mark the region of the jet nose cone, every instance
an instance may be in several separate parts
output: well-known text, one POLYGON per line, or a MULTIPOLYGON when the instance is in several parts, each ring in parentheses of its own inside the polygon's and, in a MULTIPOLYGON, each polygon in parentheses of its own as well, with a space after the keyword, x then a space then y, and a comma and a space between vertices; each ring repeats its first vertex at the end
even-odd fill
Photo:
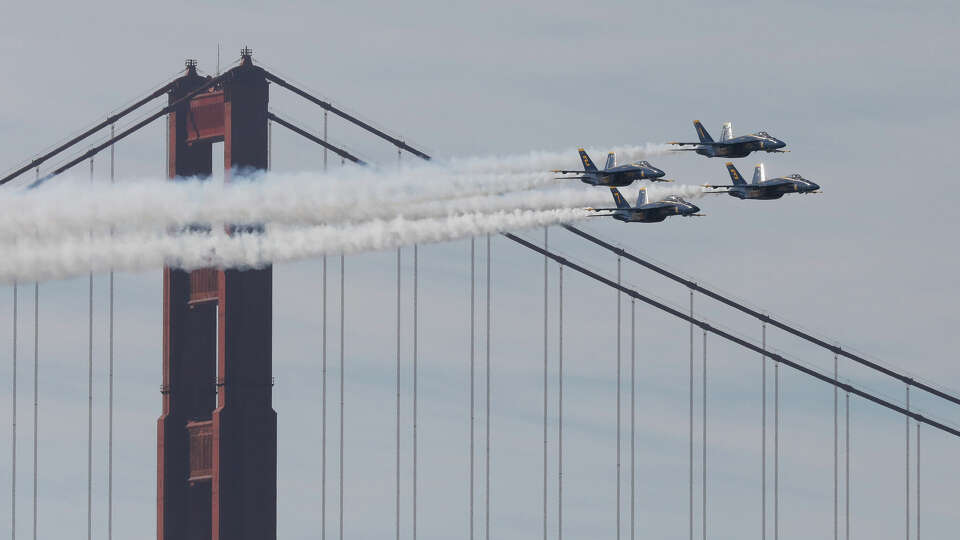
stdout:
POLYGON ((688 214, 694 214, 699 212, 700 208, 697 206, 693 204, 689 204, 689 207, 686 212, 688 214))
POLYGON ((787 144, 783 141, 778 139, 775 139, 775 148, 779 149, 785 147, 786 145, 787 144))
POLYGON ((649 166, 650 171, 648 175, 652 178, 660 178, 664 177, 666 173, 662 170, 658 168, 651 166, 649 166))
POLYGON ((820 190, 820 185, 814 182, 809 182, 809 187, 808 185, 807 191, 815 191, 820 190))

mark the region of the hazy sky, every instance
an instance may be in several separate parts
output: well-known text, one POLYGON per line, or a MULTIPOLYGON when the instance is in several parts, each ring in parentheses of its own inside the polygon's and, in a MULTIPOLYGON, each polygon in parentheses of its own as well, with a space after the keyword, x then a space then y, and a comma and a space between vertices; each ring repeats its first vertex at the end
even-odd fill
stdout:
MULTIPOLYGON (((822 185, 823 195, 746 202, 719 195, 697 202, 708 217, 650 225, 590 221, 585 228, 767 311, 941 386, 959 387, 958 279, 956 127, 960 123, 958 9, 954 3, 810 2, 789 5, 757 2, 571 3, 171 2, 153 5, 97 1, 62 5, 21 2, 5 6, 0 38, 5 74, 0 94, 0 170, 12 168, 173 77, 189 57, 214 73, 219 42, 225 67, 249 44, 257 61, 438 156, 468 156, 691 139, 695 117, 718 137, 722 122, 732 121, 736 134, 764 129, 787 142, 792 153, 736 160, 742 172, 764 158, 768 177, 798 172, 822 185)), ((493 240, 491 537, 526 538, 541 534, 542 260, 501 237, 493 240)), ((468 241, 421 247, 420 538, 445 538, 468 535, 468 241)), ((394 534, 395 252, 347 257, 345 537, 364 538, 394 534)), ((565 271, 564 532, 571 537, 615 536, 615 293, 565 271)), ((83 278, 40 286, 40 535, 81 535, 86 522, 87 279, 83 278)), ((275 407, 279 416, 279 537, 319 537, 320 261, 275 267, 274 328, 275 407)), ((646 537, 687 538, 687 455, 688 327, 665 315, 637 307, 637 531, 646 537)), ((160 271, 117 276, 117 400, 115 533, 119 539, 155 536, 156 420, 160 412, 160 271)), ((709 337, 708 534, 711 538, 757 537, 760 531, 760 359, 709 337)), ((782 373, 780 526, 783 539, 832 535, 833 392, 786 369, 782 373)), ((904 420, 852 399, 852 531, 855 536, 893 538, 904 535, 904 420)), ((923 429, 923 534, 943 536, 956 529, 957 440, 923 429)), ((17 521, 20 538, 31 533, 33 287, 21 286, 17 521)), ((96 276, 95 533, 106 532, 106 277, 96 276)), ((404 249, 402 536, 410 538, 410 249, 404 249)), ((153 125, 117 147, 119 177, 159 175, 163 172, 161 128, 153 125)), ((684 153, 650 160, 684 183, 724 182, 723 161, 684 153)), ((315 170, 322 163, 317 147, 275 128, 272 163, 277 170, 315 170)), ((330 136, 371 162, 396 159, 391 148, 334 119, 330 136)), ((558 229, 551 231, 551 246, 609 274, 616 260, 558 229)), ((626 264, 623 279, 674 304, 686 305, 686 290, 626 264)), ((272 109, 316 130, 322 123, 321 112, 273 87, 272 109)), ((832 370, 829 354, 770 331, 767 342, 806 363, 832 370)), ((700 314, 758 341, 760 325, 698 299, 700 314)), ((551 264, 550 415, 556 416, 556 268, 551 264)), ((0 317, 3 381, 10 381, 11 290, 7 286, 0 317)), ((336 533, 336 436, 328 452, 328 534, 336 533)), ((841 363, 841 372, 899 401, 904 390, 841 363)), ((556 534, 556 430, 550 434, 550 532, 556 534)), ((337 336, 338 263, 330 259, 330 336, 337 336)), ((628 535, 630 450, 624 426, 623 533, 628 535)), ((960 420, 958 412, 915 396, 914 403, 949 420, 960 420)), ((10 486, 10 444, 0 451, 0 480, 10 486)), ((482 531, 482 454, 478 454, 477 531, 482 531)), ((329 346, 330 384, 336 384, 339 347, 329 346)), ((9 522, 10 491, 0 493, 0 524, 9 522)), ((10 419, 10 384, 3 384, 0 416, 10 419)), ((336 433, 337 392, 329 400, 329 433, 336 433)), ((482 407, 483 347, 478 352, 478 413, 482 407)), ((629 331, 623 328, 624 370, 629 367, 629 331)), ((477 445, 482 448, 482 417, 478 416, 477 445)))

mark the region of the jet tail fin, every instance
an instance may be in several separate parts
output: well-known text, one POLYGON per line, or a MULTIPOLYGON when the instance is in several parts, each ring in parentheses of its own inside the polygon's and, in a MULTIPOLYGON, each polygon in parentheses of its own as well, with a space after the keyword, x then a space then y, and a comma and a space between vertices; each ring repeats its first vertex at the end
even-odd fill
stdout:
POLYGON ((615 203, 618 209, 626 209, 631 208, 617 188, 611 187, 610 189, 615 203))
POLYGON ((647 203, 647 196, 646 189, 642 187, 639 190, 639 192, 637 202, 637 207, 639 207, 647 203))
POLYGON ((597 172, 597 168, 583 148, 579 148, 578 151, 585 171, 590 172, 597 172))
POLYGON ((755 168, 753 177, 752 182, 754 184, 758 184, 766 180, 765 173, 764 164, 760 162, 755 168))
POLYGON ((616 157, 614 152, 609 152, 607 156, 606 161, 604 168, 608 169, 612 168, 616 166, 616 157))
POLYGON ((729 140, 733 138, 732 126, 732 122, 725 122, 722 127, 722 131, 720 141, 725 141, 729 140))
POLYGON ((732 162, 726 162, 726 168, 727 168, 732 181, 734 185, 745 185, 746 183, 742 176, 732 162))
POLYGON ((702 124, 699 120, 694 120, 694 125, 698 135, 701 143, 712 143, 715 141, 713 139, 705 129, 702 124))

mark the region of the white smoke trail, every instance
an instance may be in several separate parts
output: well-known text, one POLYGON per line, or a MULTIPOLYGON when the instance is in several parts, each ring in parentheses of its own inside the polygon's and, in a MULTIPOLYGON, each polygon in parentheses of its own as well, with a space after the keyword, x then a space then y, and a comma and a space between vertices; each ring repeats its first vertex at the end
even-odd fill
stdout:
MULTIPOLYGON (((343 177, 308 173, 292 174, 262 173, 257 179, 224 184, 196 181, 137 181, 112 184, 74 181, 20 193, 12 193, 0 201, 0 242, 28 238, 32 239, 79 237, 113 231, 119 233, 183 227, 196 223, 239 223, 320 224, 385 219, 401 216, 414 219, 446 216, 474 212, 504 211, 516 208, 534 210, 553 208, 595 206, 610 201, 609 190, 584 186, 519 191, 554 181, 543 173, 457 174, 448 175, 414 174, 410 171, 377 174, 356 170, 343 177)), ((702 187, 671 185, 649 185, 648 198, 651 202, 671 193, 694 198, 702 193, 702 187)), ((624 195, 636 197, 636 189, 625 188, 624 195)))
POLYGON ((379 250, 417 243, 421 244, 573 221, 586 217, 588 212, 577 209, 554 210, 475 213, 442 218, 375 220, 357 225, 298 227, 268 227, 265 233, 229 236, 217 228, 209 234, 191 233, 176 235, 164 233, 135 233, 112 236, 101 234, 86 238, 52 242, 26 240, 2 246, 4 257, 0 258, 0 282, 58 279, 111 269, 122 271, 139 271, 168 265, 179 268, 190 269, 213 266, 225 268, 257 268, 267 264, 315 257, 320 255, 379 250))
POLYGON ((312 173, 287 174, 261 173, 254 179, 224 184, 194 180, 175 182, 155 180, 128 181, 112 185, 64 178, 64 182, 24 192, 12 192, 0 200, 0 242, 27 236, 33 238, 86 235, 90 233, 185 226, 192 223, 243 222, 314 223, 383 218, 401 214, 393 210, 428 201, 441 201, 530 189, 554 182, 550 173, 496 174, 442 172, 434 169, 381 173, 357 168, 334 176, 312 173))
MULTIPOLYGON (((502 156, 495 156, 456 158, 437 162, 457 170, 475 172, 518 172, 541 171, 553 169, 580 169, 582 165, 576 148, 563 151, 533 151, 528 153, 502 156)), ((651 158, 668 154, 672 146, 665 144, 647 143, 642 145, 624 145, 611 148, 586 148, 588 153, 595 162, 603 163, 606 153, 612 151, 616 153, 618 163, 651 158)))

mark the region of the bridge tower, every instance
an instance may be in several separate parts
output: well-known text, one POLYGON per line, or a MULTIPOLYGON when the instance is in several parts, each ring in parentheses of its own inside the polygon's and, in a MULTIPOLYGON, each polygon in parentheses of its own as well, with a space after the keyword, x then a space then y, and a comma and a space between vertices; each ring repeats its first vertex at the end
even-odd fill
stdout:
MULTIPOLYGON (((165 267, 163 274, 163 360, 162 414, 158 421, 158 540, 265 540, 276 539, 276 480, 277 424, 272 402, 272 268, 252 270, 202 269, 189 272, 165 267)), ((243 49, 241 65, 230 71, 224 80, 183 103, 169 115, 168 175, 171 179, 212 175, 212 144, 223 141, 225 182, 236 169, 266 169, 268 164, 268 84, 263 70, 253 64, 251 50, 243 49)), ((169 93, 171 104, 204 83, 193 61, 187 61, 187 70, 169 93)))

